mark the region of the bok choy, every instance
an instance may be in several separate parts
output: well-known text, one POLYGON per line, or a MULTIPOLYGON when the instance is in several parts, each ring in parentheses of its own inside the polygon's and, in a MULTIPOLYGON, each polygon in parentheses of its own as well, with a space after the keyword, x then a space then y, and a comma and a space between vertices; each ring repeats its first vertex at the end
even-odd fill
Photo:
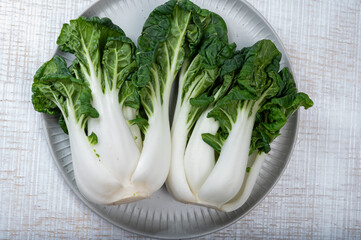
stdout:
MULTIPOLYGON (((227 81, 219 81, 221 85, 218 91, 213 91, 216 101, 208 105, 198 119, 190 118, 195 124, 194 128, 190 128, 186 125, 179 127, 175 124, 172 130, 172 137, 176 139, 185 131, 189 136, 187 144, 173 146, 177 153, 172 159, 172 164, 178 164, 178 167, 172 167, 167 181, 169 190, 180 201, 200 204, 213 207, 225 211, 232 211, 242 206, 249 196, 254 185, 266 153, 270 151, 270 144, 277 136, 289 117, 301 106, 308 108, 313 104, 306 94, 297 92, 292 76, 287 67, 279 72, 281 54, 270 40, 261 40, 251 47, 243 49, 240 53, 241 58, 239 71, 231 81, 231 85, 223 96, 218 95, 222 86, 227 86, 227 81), (183 181, 176 181, 171 178, 176 175, 184 176, 183 181), (253 165, 249 167, 249 154, 252 154, 253 165)), ((192 105, 192 99, 188 99, 189 103, 181 106, 181 111, 192 105)), ((184 84, 179 92, 188 92, 184 84)), ((192 117, 188 113, 187 118, 192 117)))
POLYGON ((139 97, 135 86, 131 81, 137 69, 135 54, 135 46, 131 40, 125 36, 124 32, 107 18, 100 19, 96 17, 89 19, 81 17, 63 26, 62 30, 57 42, 61 50, 75 55, 75 59, 69 69, 63 57, 57 56, 41 66, 34 77, 32 100, 35 110, 53 115, 61 114, 59 122, 62 127, 69 135, 75 179, 80 192, 89 200, 96 203, 105 204, 124 203, 149 196, 153 192, 141 182, 132 182, 132 176, 137 167, 142 148, 142 140, 140 131, 137 126, 131 126, 127 121, 135 118, 138 112, 139 104, 139 97))

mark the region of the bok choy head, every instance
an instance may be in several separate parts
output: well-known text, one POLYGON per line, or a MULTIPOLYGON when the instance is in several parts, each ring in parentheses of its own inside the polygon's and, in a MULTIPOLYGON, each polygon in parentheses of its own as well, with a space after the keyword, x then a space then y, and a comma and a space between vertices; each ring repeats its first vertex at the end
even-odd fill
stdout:
POLYGON ((80 192, 89 200, 96 203, 110 204, 130 201, 149 196, 151 192, 142 185, 132 183, 130 178, 137 166, 142 144, 140 132, 137 126, 131 126, 127 123, 137 115, 140 102, 137 90, 131 80, 137 69, 135 57, 135 47, 132 41, 126 37, 121 29, 115 25, 107 18, 101 19, 94 17, 90 19, 81 17, 63 26, 62 30, 57 42, 61 50, 74 54, 75 59, 69 69, 63 57, 56 56, 40 68, 34 77, 32 102, 36 110, 50 114, 61 114, 59 122, 62 127, 69 135, 75 179, 80 192))
POLYGON ((169 179, 168 184, 170 190, 176 198, 182 201, 206 205, 225 211, 233 211, 242 205, 248 197, 253 187, 263 159, 257 157, 270 150, 269 144, 273 141, 292 113, 301 106, 308 108, 313 104, 306 94, 297 92, 292 76, 286 68, 279 72, 281 54, 270 40, 263 40, 234 54, 239 57, 237 62, 239 67, 218 82, 218 86, 213 87, 213 96, 216 100, 208 106, 197 119, 195 125, 189 132, 189 139, 181 155, 178 166, 174 167, 174 175, 184 176, 184 181, 180 183, 169 179), (249 156, 252 152, 253 158, 256 167, 249 167, 249 156))
POLYGON ((139 94, 141 101, 141 109, 136 119, 131 122, 137 124, 143 132, 144 136, 143 150, 139 162, 142 168, 137 169, 133 176, 133 181, 147 182, 151 182, 151 179, 158 179, 159 183, 156 187, 160 187, 164 182, 168 174, 171 158, 171 150, 173 143, 171 145, 171 139, 169 119, 169 106, 171 90, 175 79, 183 64, 195 55, 199 48, 201 40, 205 33, 205 26, 210 22, 209 11, 203 10, 188 0, 171 0, 153 10, 150 14, 143 27, 142 33, 138 40, 138 48, 136 54, 136 58, 139 68, 134 81, 139 89, 139 94), (149 168, 158 169, 151 174, 147 173, 149 168))
MULTIPOLYGON (((236 45, 228 43, 227 30, 226 24, 221 17, 214 13, 208 12, 209 16, 204 27, 204 34, 201 41, 199 52, 193 56, 186 59, 182 66, 179 76, 179 84, 177 101, 172 128, 172 163, 166 184, 168 189, 176 199, 186 202, 194 201, 194 197, 188 185, 187 177, 182 169, 186 168, 185 157, 187 144, 197 149, 199 145, 188 142, 195 124, 203 112, 228 89, 235 71, 238 67, 241 59, 239 53, 235 51, 236 45)), ((195 171, 198 171, 196 177, 201 178, 206 174, 195 166, 195 171)), ((207 165, 203 162, 203 166, 207 165)))

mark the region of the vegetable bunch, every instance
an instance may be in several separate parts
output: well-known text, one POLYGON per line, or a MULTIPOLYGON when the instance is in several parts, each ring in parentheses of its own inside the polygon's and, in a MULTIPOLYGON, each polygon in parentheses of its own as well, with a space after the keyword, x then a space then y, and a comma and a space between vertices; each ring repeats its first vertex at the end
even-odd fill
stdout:
POLYGON ((207 205, 225 211, 231 211, 241 206, 249 196, 266 155, 270 150, 270 144, 280 133, 287 120, 300 106, 311 107, 313 103, 305 93, 298 93, 291 72, 286 68, 280 70, 281 54, 270 40, 262 40, 247 48, 238 51, 235 43, 229 43, 226 24, 221 17, 214 13, 200 8, 188 0, 171 0, 153 10, 144 24, 137 46, 110 19, 94 17, 90 18, 81 17, 64 25, 57 41, 61 51, 73 54, 75 58, 70 65, 60 56, 56 56, 41 66, 34 76, 32 100, 35 110, 59 117, 59 123, 65 133, 69 134, 75 179, 80 192, 90 201, 101 204, 119 204, 148 197, 166 183, 169 192, 177 199, 183 202, 207 205), (178 80, 177 100, 171 129, 169 120, 170 96, 175 80, 178 80))

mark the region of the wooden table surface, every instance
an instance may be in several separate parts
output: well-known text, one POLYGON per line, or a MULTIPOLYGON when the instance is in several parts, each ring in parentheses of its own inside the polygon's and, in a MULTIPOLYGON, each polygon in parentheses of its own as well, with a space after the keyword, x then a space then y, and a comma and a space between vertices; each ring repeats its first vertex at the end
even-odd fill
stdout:
MULTIPOLYGON (((360 239, 361 233, 361 51, 361 1, 297 0, 250 0, 249 2, 263 14, 280 36, 291 58, 300 90, 308 93, 315 103, 312 109, 300 112, 300 128, 296 147, 288 167, 276 186, 261 204, 248 215, 232 226, 203 238, 208 239, 233 239, 237 238, 272 239, 309 239, 360 239)), ((33 74, 41 64, 50 58, 55 48, 55 42, 63 23, 77 16, 95 0, 0 0, 0 239, 138 239, 136 235, 118 229, 89 210, 73 193, 62 178, 51 157, 46 141, 40 114, 34 111, 31 102, 31 87, 33 74)))

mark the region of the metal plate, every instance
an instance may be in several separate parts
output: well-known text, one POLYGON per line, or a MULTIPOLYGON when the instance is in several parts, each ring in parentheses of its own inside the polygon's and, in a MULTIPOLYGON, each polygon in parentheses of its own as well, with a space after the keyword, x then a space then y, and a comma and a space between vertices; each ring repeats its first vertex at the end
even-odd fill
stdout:
MULTIPOLYGON (((213 209, 181 203, 174 200, 167 192, 164 186, 148 199, 132 203, 115 206, 104 206, 91 203, 82 196, 76 186, 71 159, 71 153, 68 138, 61 130, 55 118, 43 114, 48 142, 56 164, 69 185, 80 199, 90 208, 99 215, 116 226, 131 232, 147 236, 168 239, 173 239, 197 237, 219 230, 235 222, 244 216, 262 200, 274 186, 284 170, 289 159, 294 145, 297 132, 298 115, 297 111, 281 131, 282 135, 272 143, 272 149, 264 163, 250 198, 242 207, 235 211, 228 213, 217 211, 213 209)), ((236 42, 239 49, 253 44, 257 41, 264 38, 271 39, 276 45, 283 55, 281 66, 287 66, 291 68, 289 59, 281 42, 275 32, 263 17, 251 6, 246 2, 235 0, 193 0, 197 5, 215 12, 224 18, 228 26, 230 42, 236 42)), ((148 15, 155 7, 165 2, 164 0, 104 0, 95 3, 81 15, 89 16, 109 17, 113 22, 121 27, 127 35, 135 42, 148 15)), ((59 49, 55 52, 70 60, 71 56, 61 53, 59 49)))

